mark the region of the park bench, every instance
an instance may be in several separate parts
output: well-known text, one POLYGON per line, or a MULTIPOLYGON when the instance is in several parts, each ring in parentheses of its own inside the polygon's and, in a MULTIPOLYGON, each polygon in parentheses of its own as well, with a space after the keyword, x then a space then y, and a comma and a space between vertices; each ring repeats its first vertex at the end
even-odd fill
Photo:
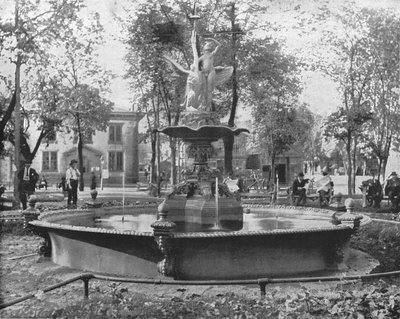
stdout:
POLYGON ((0 211, 11 210, 12 210, 15 204, 15 202, 13 198, 4 196, 0 196, 0 211))
POLYGON ((8 210, 12 210, 15 205, 15 201, 13 197, 6 194, 5 193, 6 187, 2 184, 0 184, 0 211, 8 210))
MULTIPOLYGON (((314 202, 316 200, 320 200, 320 195, 317 191, 315 187, 313 186, 313 182, 309 187, 306 192, 306 199, 314 202)), ((288 191, 288 195, 290 203, 294 206, 299 197, 298 195, 294 195, 292 187, 290 187, 288 191)), ((320 201, 320 205, 324 207, 324 204, 329 204, 331 198, 333 194, 333 189, 326 194, 324 201, 320 201)))
POLYGON ((149 188, 150 184, 148 183, 141 183, 139 182, 135 185, 137 185, 137 190, 140 191, 145 191, 149 190, 149 188))

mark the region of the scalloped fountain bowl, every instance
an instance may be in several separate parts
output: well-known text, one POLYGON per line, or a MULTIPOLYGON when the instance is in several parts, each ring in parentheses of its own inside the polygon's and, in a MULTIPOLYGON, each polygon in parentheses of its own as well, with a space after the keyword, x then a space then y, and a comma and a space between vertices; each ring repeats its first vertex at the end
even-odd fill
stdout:
MULTIPOLYGON (((348 240, 354 232, 354 214, 337 218, 331 210, 256 205, 257 207, 250 206, 250 214, 243 214, 243 227, 239 230, 227 230, 218 224, 196 232, 186 231, 184 224, 163 235, 155 234, 151 226, 157 219, 156 207, 142 207, 134 206, 122 208, 111 207, 84 211, 61 211, 44 214, 39 220, 31 223, 37 231, 48 234, 51 241, 53 262, 61 265, 83 270, 115 275, 146 278, 157 278, 160 274, 179 279, 197 280, 218 279, 245 279, 278 276, 292 276, 301 274, 320 273, 324 271, 338 269, 348 245, 348 240)), ((367 216, 358 216, 357 221, 361 218, 361 226, 369 221, 367 216)))

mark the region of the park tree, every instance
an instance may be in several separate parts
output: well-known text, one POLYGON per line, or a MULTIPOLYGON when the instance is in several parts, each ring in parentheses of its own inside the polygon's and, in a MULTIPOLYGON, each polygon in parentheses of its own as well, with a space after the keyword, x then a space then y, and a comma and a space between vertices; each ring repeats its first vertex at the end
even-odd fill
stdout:
POLYGON ((308 110, 309 113, 307 117, 310 118, 306 121, 309 125, 310 129, 308 130, 306 135, 304 136, 303 151, 304 160, 307 162, 313 175, 316 167, 324 162, 326 162, 329 157, 327 153, 324 149, 323 126, 324 119, 321 115, 313 114, 308 110))
POLYGON ((253 126, 256 144, 271 161, 271 172, 269 179, 275 177, 275 160, 276 156, 286 151, 296 142, 305 143, 307 133, 311 127, 312 114, 299 102, 299 96, 301 89, 298 73, 299 69, 297 60, 283 53, 278 43, 268 38, 243 44, 247 51, 247 61, 252 61, 247 66, 247 78, 246 97, 253 106, 253 126))
POLYGON ((74 22, 74 31, 69 36, 68 41, 64 42, 64 46, 58 49, 59 52, 55 52, 52 66, 54 74, 56 74, 59 81, 58 85, 62 88, 63 93, 61 105, 61 111, 64 115, 64 119, 63 126, 67 132, 72 132, 77 143, 79 169, 81 172, 79 187, 81 191, 84 189, 83 158, 83 145, 92 139, 92 137, 96 130, 102 131, 106 131, 113 104, 106 97, 113 74, 101 67, 98 61, 98 48, 103 42, 103 27, 99 21, 99 16, 96 12, 91 19, 85 20, 79 19, 74 22))
POLYGON ((369 133, 365 142, 365 146, 366 154, 378 158, 378 178, 385 175, 387 161, 391 150, 400 135, 400 107, 399 103, 400 93, 400 18, 391 11, 387 10, 365 10, 369 29, 368 33, 371 46, 371 58, 374 64, 373 72, 368 87, 368 96, 370 103, 373 116, 372 120, 367 125, 367 129, 369 133))
MULTIPOLYGON (((12 96, 6 110, 1 112, 1 150, 3 150, 3 142, 7 137, 14 145, 14 164, 19 168, 21 150, 27 148, 20 145, 26 145, 23 132, 24 132, 23 121, 21 115, 21 93, 23 95, 21 83, 25 74, 30 71, 29 65, 44 56, 50 46, 67 37, 70 30, 70 22, 77 18, 77 14, 82 5, 82 0, 76 0, 48 1, 43 2, 28 0, 15 0, 15 6, 11 8, 12 18, 8 19, 5 13, 0 20, 0 57, 4 65, 8 65, 10 61, 14 67, 14 74, 12 96), (7 131, 6 136, 2 133, 7 131)), ((14 184, 14 194, 15 198, 19 199, 18 188, 18 181, 15 177, 14 184)), ((3 79, 7 77, 6 73, 1 75, 3 79)), ((47 124, 42 127, 48 127, 47 124)), ((33 159, 28 157, 25 159, 33 159)))
MULTIPOLYGON (((157 139, 158 134, 153 130, 163 126, 176 126, 179 122, 185 88, 185 81, 180 77, 171 75, 164 57, 164 53, 178 59, 174 52, 182 53, 184 65, 188 65, 189 61, 185 50, 183 28, 185 16, 168 6, 157 1, 150 1, 139 6, 136 11, 129 16, 127 27, 128 35, 125 41, 128 48, 126 58, 128 69, 126 76, 129 80, 134 94, 134 104, 138 105, 137 110, 146 114, 148 133, 151 141, 152 155, 150 162, 151 168, 151 181, 160 184, 160 172, 156 173, 156 164, 160 170, 160 152, 155 150, 160 149, 160 140, 161 136, 157 139)), ((176 183, 176 141, 172 136, 169 140, 171 149, 171 170, 172 182, 176 183)))
POLYGON ((339 93, 341 97, 342 104, 337 111, 331 114, 327 119, 325 126, 325 135, 327 138, 332 137, 343 142, 346 148, 347 173, 348 177, 348 193, 352 195, 355 191, 356 161, 356 155, 359 149, 359 143, 365 134, 366 123, 372 119, 372 115, 367 93, 374 66, 373 66, 370 53, 371 47, 369 38, 367 34, 367 28, 365 16, 359 11, 355 11, 350 8, 343 8, 343 14, 335 16, 343 29, 343 33, 337 32, 326 31, 326 41, 330 46, 330 50, 336 54, 336 59, 332 59, 330 63, 322 62, 320 66, 322 70, 334 80, 339 86, 339 93))

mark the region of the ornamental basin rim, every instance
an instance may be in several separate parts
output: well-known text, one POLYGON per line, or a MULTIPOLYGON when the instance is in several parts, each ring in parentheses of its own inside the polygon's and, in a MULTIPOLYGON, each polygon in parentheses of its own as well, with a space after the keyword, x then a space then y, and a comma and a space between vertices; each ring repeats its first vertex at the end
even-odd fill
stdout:
POLYGON ((228 136, 236 136, 242 133, 250 133, 249 129, 243 128, 239 128, 220 125, 204 125, 197 128, 192 128, 188 126, 170 126, 163 128, 153 130, 159 132, 175 138, 181 138, 185 141, 195 141, 199 140, 216 141, 221 138, 228 136))

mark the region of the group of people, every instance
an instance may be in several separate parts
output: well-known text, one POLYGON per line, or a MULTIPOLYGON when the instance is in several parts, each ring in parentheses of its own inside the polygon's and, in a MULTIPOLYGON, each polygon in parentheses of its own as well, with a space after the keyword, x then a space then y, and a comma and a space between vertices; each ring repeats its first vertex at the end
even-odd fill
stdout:
POLYGON ((392 205, 395 213, 399 210, 400 202, 400 178, 396 172, 392 172, 386 179, 386 184, 384 188, 378 179, 373 175, 372 179, 362 181, 360 188, 364 195, 363 200, 365 200, 362 205, 366 205, 373 206, 379 208, 384 195, 387 196, 392 205))
MULTIPOLYGON (((297 197, 295 203, 296 206, 300 205, 304 205, 306 204, 308 184, 311 182, 314 182, 314 180, 304 178, 304 173, 300 172, 297 176, 292 185, 292 193, 297 197)), ((315 181, 315 184, 317 188, 316 190, 319 196, 320 202, 321 204, 328 203, 328 199, 331 195, 333 191, 334 184, 327 171, 323 171, 322 176, 319 180, 315 181)))
MULTIPOLYGON (((23 168, 19 171, 17 175, 19 182, 19 193, 20 201, 24 210, 27 209, 27 202, 29 197, 35 193, 36 186, 39 179, 39 175, 36 170, 31 167, 32 162, 30 160, 26 160, 23 168)), ((77 199, 78 181, 81 174, 77 167, 77 160, 73 159, 70 163, 65 175, 62 180, 58 187, 64 191, 68 192, 67 204, 68 208, 77 208, 77 199)), ((44 178, 45 186, 44 186, 47 190, 47 182, 44 178)), ((39 181, 42 183, 43 178, 39 181)))

